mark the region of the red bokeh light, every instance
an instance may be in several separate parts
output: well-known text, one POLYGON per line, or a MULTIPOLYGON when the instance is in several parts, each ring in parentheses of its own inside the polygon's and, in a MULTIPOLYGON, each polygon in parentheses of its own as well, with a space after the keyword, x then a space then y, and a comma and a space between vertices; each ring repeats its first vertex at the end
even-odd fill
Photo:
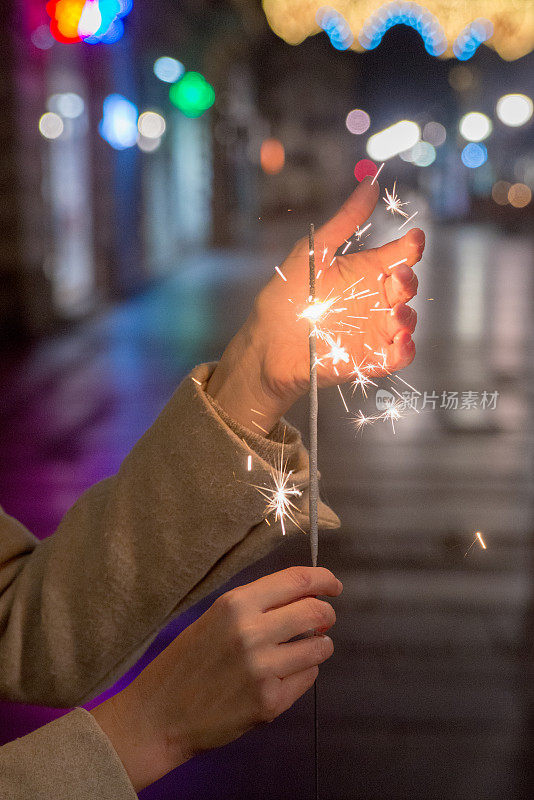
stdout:
POLYGON ((49 0, 46 6, 46 10, 51 19, 50 28, 53 37, 58 41, 64 43, 73 43, 80 42, 81 38, 78 34, 78 26, 85 2, 85 0, 49 0))
POLYGON ((374 177, 378 173, 378 168, 376 164, 371 160, 367 159, 361 159, 356 165, 354 169, 354 174, 357 180, 361 182, 365 177, 370 176, 374 177))

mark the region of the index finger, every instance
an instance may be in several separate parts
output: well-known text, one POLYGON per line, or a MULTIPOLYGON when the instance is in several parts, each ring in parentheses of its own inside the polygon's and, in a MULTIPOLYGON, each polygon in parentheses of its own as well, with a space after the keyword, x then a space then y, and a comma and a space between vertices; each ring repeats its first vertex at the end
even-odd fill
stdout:
POLYGON ((343 588, 341 582, 328 570, 321 567, 304 567, 296 566, 278 572, 259 579, 243 587, 242 592, 247 594, 246 602, 248 606, 252 604, 262 611, 282 606, 305 597, 321 595, 328 596, 338 596, 343 588))
POLYGON ((317 245, 326 246, 333 253, 345 241, 355 234, 356 229, 364 223, 372 213, 379 199, 380 189, 377 182, 368 177, 363 180, 332 218, 316 231, 315 238, 317 245))

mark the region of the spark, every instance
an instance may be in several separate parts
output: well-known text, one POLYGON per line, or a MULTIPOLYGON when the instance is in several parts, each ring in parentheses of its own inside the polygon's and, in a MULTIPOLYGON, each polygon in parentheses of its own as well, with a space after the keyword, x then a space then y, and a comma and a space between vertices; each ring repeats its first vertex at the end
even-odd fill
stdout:
POLYGON ((301 529, 296 520, 295 513, 300 510, 291 499, 303 496, 301 490, 290 482, 293 471, 288 471, 283 456, 283 446, 279 462, 276 468, 271 467, 270 472, 273 483, 272 487, 253 485, 267 502, 264 513, 266 518, 274 512, 275 521, 280 521, 283 536, 286 532, 286 519, 301 529))
POLYGON ((287 278, 286 277, 283 273, 279 267, 280 266, 275 266, 275 270, 285 282, 287 282, 287 278))
POLYGON ((320 277, 322 273, 322 269, 320 269, 317 274, 316 277, 316 281, 320 277))
MULTIPOLYGON (((405 399, 391 383, 390 387, 393 392, 397 395, 402 402, 404 408, 406 405, 406 401, 405 399)), ((410 408, 416 412, 417 414, 421 413, 419 411, 413 403, 409 403, 410 408)))
POLYGON ((371 416, 365 416, 360 409, 357 415, 351 419, 352 424, 354 425, 358 432, 362 430, 366 425, 372 424, 378 418, 371 416))
POLYGON ((322 301, 315 299, 298 315, 299 319, 304 318, 311 322, 315 323, 315 324, 325 317, 332 307, 337 301, 340 298, 332 297, 322 301))
POLYGON ((367 393, 366 389, 369 385, 378 386, 363 371, 362 369, 365 359, 358 366, 353 360, 353 370, 352 375, 354 378, 351 383, 353 390, 353 395, 359 387, 360 388, 364 397, 367 398, 367 393))
POLYGON ((338 383, 337 387, 342 401, 345 409, 347 413, 349 413, 349 409, 346 402, 342 392, 341 388, 338 383))
POLYGON ((482 549, 487 550, 487 547, 480 531, 476 531, 475 538, 469 547, 464 555, 464 559, 466 557, 477 542, 478 541, 482 549))
POLYGON ((256 409, 252 408, 250 410, 254 413, 258 414, 262 416, 266 416, 266 414, 256 409))
POLYGON ((267 435, 269 434, 269 431, 268 431, 256 422, 253 420, 251 420, 252 424, 254 425, 264 433, 267 435))
POLYGON ((363 280, 365 276, 361 277, 361 278, 354 282, 349 286, 345 289, 343 290, 343 294, 345 294, 350 291, 363 280))
POLYGON ((385 165, 385 162, 383 162, 371 181, 371 185, 374 185, 378 177, 383 169, 385 165))
POLYGON ((249 455, 247 457, 247 471, 249 471, 249 473, 252 469, 252 457, 253 456, 249 455))
POLYGON ((403 404, 396 402, 384 411, 380 416, 384 421, 390 421, 392 426, 393 431, 394 435, 396 432, 394 423, 402 417, 401 408, 403 404))
POLYGON ((323 250, 322 261, 321 263, 324 263, 325 258, 328 251, 328 247, 326 245, 323 250))
POLYGON ((343 345, 342 347, 339 336, 335 341, 329 334, 327 340, 331 347, 330 351, 327 353, 326 358, 331 358, 334 367, 341 361, 345 363, 349 362, 350 358, 349 354, 343 345))
POLYGON ((370 221, 364 228, 360 228, 360 226, 358 226, 354 234, 354 235, 358 240, 360 243, 364 233, 373 225, 370 221))
POLYGON ((416 389, 404 379, 399 375, 398 374, 394 376, 397 380, 401 381, 409 388, 414 392, 419 395, 421 395, 421 392, 416 389))
POLYGON ((400 198, 396 192, 396 180, 391 193, 387 188, 385 191, 385 196, 383 199, 386 204, 386 211, 392 213, 393 215, 398 214, 407 219, 408 215, 401 207, 410 204, 401 202, 400 198))
POLYGON ((336 260, 336 256, 334 256, 331 261, 329 265, 330 266, 332 266, 335 260, 336 260))
POLYGON ((407 219, 399 226, 398 230, 400 230, 407 225, 418 215, 419 211, 417 211, 413 214, 407 219))
POLYGON ((368 310, 371 312, 384 311, 391 312, 394 310, 393 309, 389 307, 374 307, 368 310))
POLYGON ((408 259, 406 258, 404 258, 388 266, 387 269, 388 271, 394 268, 395 267, 405 263, 407 263, 408 259))
POLYGON ((347 251, 350 247, 352 243, 352 240, 346 240, 346 244, 342 251, 341 255, 345 255, 347 251))
POLYGON ((197 385, 202 386, 202 383, 195 378, 193 376, 192 379, 197 385))

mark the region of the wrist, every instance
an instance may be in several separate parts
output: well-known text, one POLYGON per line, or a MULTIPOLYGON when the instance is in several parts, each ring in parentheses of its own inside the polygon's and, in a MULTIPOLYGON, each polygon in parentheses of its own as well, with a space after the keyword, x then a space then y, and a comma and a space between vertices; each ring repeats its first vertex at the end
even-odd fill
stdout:
POLYGON ((178 746, 175 740, 170 741, 170 737, 160 734, 148 721, 141 711, 138 703, 134 697, 133 702, 124 696, 131 687, 127 687, 124 691, 89 711, 110 741, 128 776, 136 792, 140 791, 156 781, 175 768, 186 762, 190 758, 178 746))
POLYGON ((290 407, 295 398, 281 397, 270 389, 264 375, 261 352, 255 343, 246 324, 230 343, 224 352, 208 383, 206 391, 233 420, 252 431, 264 435, 269 434, 280 418, 290 407))

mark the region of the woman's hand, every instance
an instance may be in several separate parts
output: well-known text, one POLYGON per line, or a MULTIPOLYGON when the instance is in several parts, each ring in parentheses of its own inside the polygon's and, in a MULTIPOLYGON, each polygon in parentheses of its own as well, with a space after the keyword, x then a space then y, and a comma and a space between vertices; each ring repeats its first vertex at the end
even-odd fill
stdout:
POLYGON ((288 708, 315 682, 319 665, 333 654, 332 640, 324 635, 288 642, 294 637, 311 630, 321 635, 335 623, 335 613, 330 603, 317 599, 316 595, 339 596, 343 587, 332 573, 323 568, 293 567, 266 577, 222 595, 207 612, 188 628, 147 667, 125 690, 92 710, 93 716, 110 739, 137 792, 198 753, 229 743, 257 724, 271 721, 288 708))
MULTIPOLYGON (((316 300, 339 298, 318 327, 330 331, 330 340, 317 340, 319 385, 325 386, 350 380, 357 366, 364 371, 370 368, 375 375, 397 370, 408 365, 414 359, 415 347, 411 338, 416 326, 416 312, 405 304, 417 293, 417 279, 412 268, 422 257, 425 241, 424 233, 418 229, 411 230, 401 238, 378 248, 338 257, 331 263, 337 249, 353 236, 357 228, 363 226, 375 207, 380 194, 379 185, 366 178, 331 220, 316 231, 315 238, 316 271, 323 270, 316 283, 316 300), (337 358, 332 343, 342 348, 337 358), (321 260, 326 247, 326 258, 321 260)), ((309 246, 307 238, 300 240, 280 268, 285 280, 277 272, 257 297, 250 317, 227 348, 206 389, 228 414, 245 426, 254 429, 259 421, 269 431, 297 398, 307 391, 309 380, 309 320, 301 315, 309 305, 309 246), (252 407, 263 413, 263 420, 251 411, 252 407)))

